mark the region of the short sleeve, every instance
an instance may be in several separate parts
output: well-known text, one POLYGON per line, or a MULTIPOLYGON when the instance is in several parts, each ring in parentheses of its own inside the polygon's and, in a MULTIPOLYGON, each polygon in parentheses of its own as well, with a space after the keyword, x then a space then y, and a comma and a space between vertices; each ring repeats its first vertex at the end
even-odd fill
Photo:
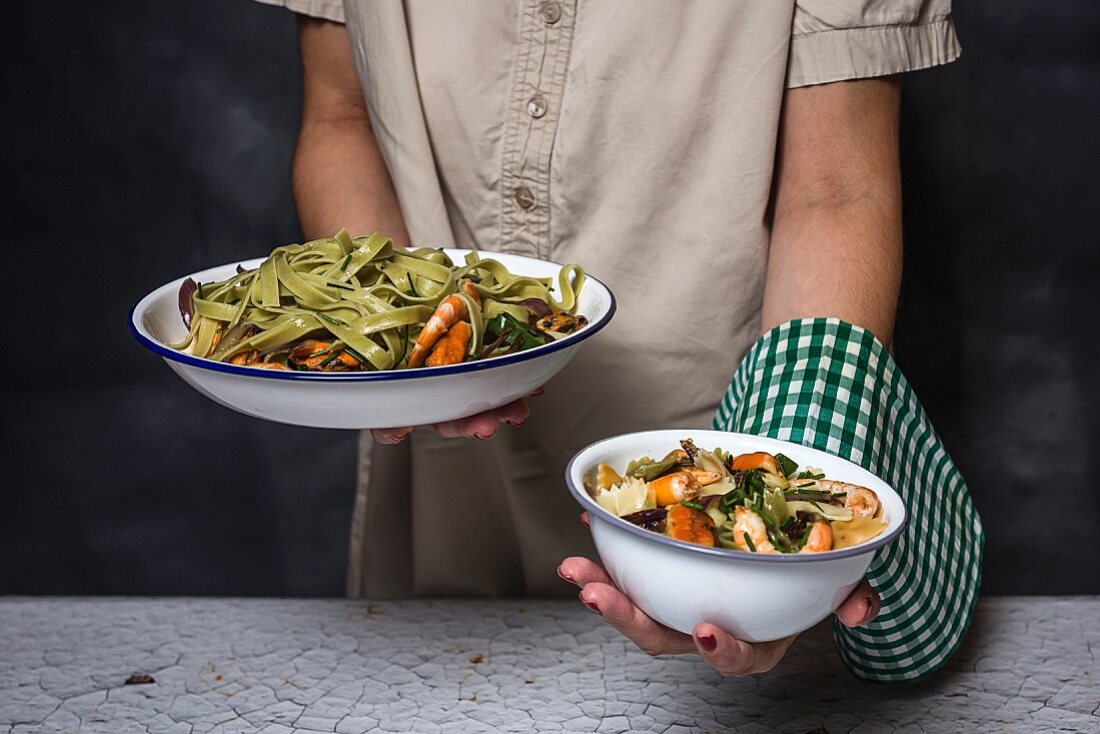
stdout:
POLYGON ((345 23, 344 7, 343 0, 256 0, 261 3, 283 7, 296 13, 341 23, 345 23))
POLYGON ((787 80, 787 87, 799 87, 844 80, 884 76, 950 63, 959 57, 961 51, 951 15, 951 0, 797 0, 794 17, 787 80))

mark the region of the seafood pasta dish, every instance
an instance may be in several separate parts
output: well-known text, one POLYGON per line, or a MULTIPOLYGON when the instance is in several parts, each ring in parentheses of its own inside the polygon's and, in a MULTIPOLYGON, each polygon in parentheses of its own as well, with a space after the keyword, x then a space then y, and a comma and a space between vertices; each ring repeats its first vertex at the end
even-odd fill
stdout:
POLYGON ((579 265, 565 265, 556 280, 511 273, 500 263, 471 253, 458 265, 441 249, 395 247, 390 239, 378 234, 353 238, 343 229, 335 237, 278 247, 259 266, 218 282, 198 283, 189 278, 179 289, 179 309, 189 334, 172 348, 216 361, 268 369, 339 373, 441 366, 515 353, 548 343, 587 326, 587 319, 574 311, 585 277, 579 265))
POLYGON ((761 554, 817 553, 859 545, 879 535, 887 526, 877 494, 864 487, 830 479, 814 467, 801 468, 786 455, 761 452, 733 456, 719 448, 712 451, 702 450, 689 439, 658 461, 646 456, 632 461, 620 472, 603 463, 585 479, 586 490, 603 509, 635 525, 682 541, 761 554))

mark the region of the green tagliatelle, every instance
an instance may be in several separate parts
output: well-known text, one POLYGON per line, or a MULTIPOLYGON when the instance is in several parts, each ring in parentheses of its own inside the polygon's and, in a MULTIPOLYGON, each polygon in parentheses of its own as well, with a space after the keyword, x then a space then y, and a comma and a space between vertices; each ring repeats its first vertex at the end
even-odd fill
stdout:
POLYGON ((291 356, 304 344, 325 343, 323 350, 312 353, 318 357, 328 355, 340 369, 386 370, 403 368, 421 330, 443 300, 454 294, 465 303, 473 335, 468 345, 467 360, 496 355, 483 353, 484 344, 501 340, 499 334, 485 334, 489 324, 503 314, 521 325, 530 324, 539 309, 555 314, 573 314, 586 276, 578 265, 566 265, 558 274, 555 299, 553 279, 514 275, 497 261, 468 254, 464 265, 456 266, 442 249, 394 247, 390 238, 377 234, 353 238, 343 229, 335 237, 276 248, 258 268, 244 271, 220 282, 196 284, 190 299, 191 319, 188 336, 172 348, 219 361, 264 367, 308 369, 291 356), (472 283, 481 301, 458 290, 465 279, 472 283), (531 298, 547 306, 534 309, 531 298))

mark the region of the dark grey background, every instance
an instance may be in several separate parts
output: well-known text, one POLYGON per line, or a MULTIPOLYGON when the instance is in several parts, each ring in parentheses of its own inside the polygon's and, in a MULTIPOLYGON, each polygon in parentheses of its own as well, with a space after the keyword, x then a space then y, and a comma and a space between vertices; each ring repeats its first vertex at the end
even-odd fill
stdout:
MULTIPOLYGON (((209 265, 265 253, 271 246, 299 238, 289 190, 289 166, 300 106, 295 27, 290 13, 244 1, 173 2, 19 3, 10 9, 2 54, 3 280, 0 318, 7 347, 0 427, 0 593, 257 594, 342 594, 354 471, 355 437, 349 432, 298 429, 247 419, 201 398, 131 340, 124 324, 129 306, 150 286, 209 265)), ((1099 392, 1097 388, 1100 287, 1096 212, 1100 5, 1093 0, 955 3, 964 56, 960 63, 907 77, 903 121, 907 264, 896 342, 897 356, 967 478, 987 528, 985 593, 1100 593, 1099 392)))

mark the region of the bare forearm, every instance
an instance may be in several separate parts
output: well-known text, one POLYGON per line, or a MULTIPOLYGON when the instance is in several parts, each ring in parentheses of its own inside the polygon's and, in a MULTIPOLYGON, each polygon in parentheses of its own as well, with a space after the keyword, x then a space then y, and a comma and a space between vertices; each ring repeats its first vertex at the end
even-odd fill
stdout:
POLYGON ((796 117, 782 135, 777 173, 773 226, 761 327, 766 330, 791 319, 830 315, 870 329, 883 343, 890 344, 899 291, 902 262, 900 174, 897 155, 897 84, 891 80, 869 80, 841 90, 816 88, 802 99, 790 98, 787 113, 796 117))
POLYGON ((344 26, 326 21, 300 16, 298 20, 303 80, 303 112, 293 169, 294 196, 303 233, 309 239, 330 236, 344 227, 354 235, 379 231, 392 237, 398 244, 409 245, 409 238, 390 176, 372 131, 367 108, 359 83, 344 26))
POLYGON ((764 331, 795 318, 822 316, 836 317, 869 329, 884 343, 890 344, 899 290, 902 261, 899 202, 872 198, 846 204, 786 213, 776 218, 769 257, 762 323, 764 331))
POLYGON ((409 237, 389 175, 368 124, 354 119, 303 122, 294 161, 293 179, 294 197, 303 233, 307 239, 331 236, 342 227, 354 235, 378 231, 392 237, 397 244, 409 245, 409 237))

